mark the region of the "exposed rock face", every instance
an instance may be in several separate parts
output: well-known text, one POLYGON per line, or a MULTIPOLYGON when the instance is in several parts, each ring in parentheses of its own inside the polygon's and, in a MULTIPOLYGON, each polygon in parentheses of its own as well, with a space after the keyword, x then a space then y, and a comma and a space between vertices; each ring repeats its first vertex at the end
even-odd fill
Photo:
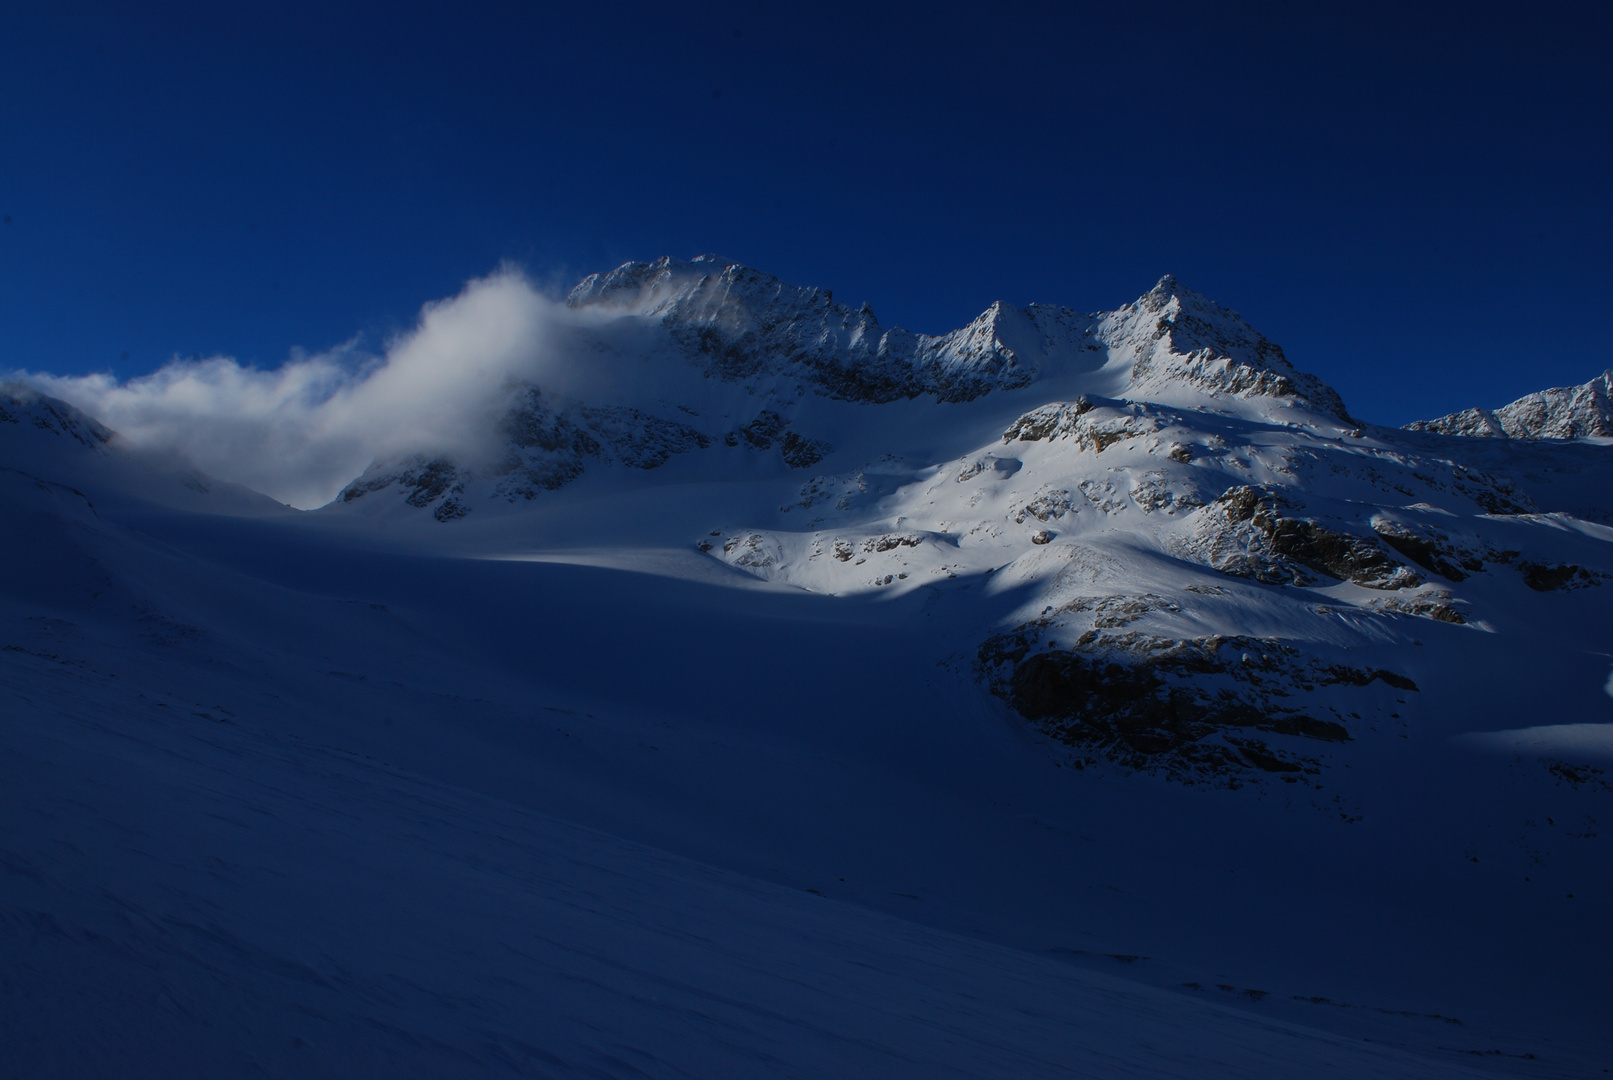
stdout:
POLYGON ((1430 528, 1414 529, 1401 522, 1389 520, 1380 516, 1373 519, 1371 523, 1373 530, 1386 544, 1424 568, 1454 582, 1464 581, 1470 573, 1482 572, 1485 567, 1484 560, 1475 553, 1457 548, 1445 534, 1430 528))
POLYGON ((360 478, 344 489, 339 498, 342 502, 350 502, 363 496, 395 485, 402 491, 407 505, 422 509, 431 509, 438 521, 447 522, 463 517, 469 512, 463 501, 464 483, 453 463, 446 458, 417 456, 379 475, 360 478))
POLYGON ((1057 402, 1041 406, 1019 417, 1005 431, 1002 437, 1005 443, 1016 441, 1069 440, 1081 449, 1099 453, 1108 447, 1124 441, 1149 435, 1161 430, 1167 421, 1163 411, 1149 405, 1106 402, 1100 405, 1085 395, 1070 403, 1057 402))
POLYGON ((1575 589, 1601 584, 1609 575, 1572 564, 1562 564, 1552 565, 1525 561, 1518 564, 1526 585, 1538 592, 1575 589))
POLYGON ((1245 485, 1229 489, 1203 510, 1197 537, 1182 546, 1183 553, 1223 573, 1271 584, 1312 584, 1316 578, 1309 571, 1374 589, 1387 590, 1414 588, 1424 580, 1413 571, 1389 557, 1375 540, 1332 529, 1311 520, 1284 515, 1278 495, 1245 485))
POLYGON ((916 547, 924 542, 923 535, 916 533, 907 533, 903 534, 885 534, 863 540, 862 550, 869 553, 880 553, 894 550, 900 547, 916 547))
POLYGON ((466 481, 482 476, 496 480, 495 493, 508 501, 531 500, 541 491, 554 490, 580 477, 590 460, 646 470, 660 467, 676 455, 707 448, 714 440, 693 426, 624 406, 600 407, 573 404, 555 407, 536 386, 521 387, 498 428, 503 440, 502 456, 476 467, 464 467, 443 456, 418 456, 373 467, 343 490, 337 499, 343 503, 399 484, 400 489, 414 488, 404 499, 409 506, 432 507, 439 520, 448 521, 463 517, 471 508, 462 497, 450 509, 436 502, 448 493, 464 497, 466 481))
POLYGON ((1382 613, 1427 618, 1440 622, 1458 625, 1466 624, 1468 620, 1461 610, 1453 605, 1451 592, 1444 590, 1433 590, 1405 595, 1394 595, 1375 599, 1370 603, 1373 609, 1382 613))
POLYGON ((1060 519, 1073 510, 1070 493, 1067 489, 1058 489, 1046 488, 1042 490, 1014 515, 1016 522, 1023 524, 1029 517, 1041 522, 1060 519))
POLYGON ((1568 439, 1590 437, 1613 437, 1613 368, 1583 385, 1550 389, 1530 394, 1496 410, 1473 408, 1439 418, 1406 425, 1408 429, 1463 436, 1568 439))
POLYGON ((1037 623, 989 639, 980 647, 976 664, 989 689, 1040 730, 1061 743, 1129 768, 1161 772, 1179 781, 1236 785, 1261 772, 1296 777, 1320 771, 1306 744, 1344 743, 1352 737, 1336 707, 1329 710, 1335 719, 1320 718, 1298 700, 1328 690, 1347 704, 1357 704, 1347 692, 1379 683, 1402 692, 1416 691, 1415 683, 1393 672, 1329 663, 1280 642, 1243 637, 1164 638, 1129 632, 1088 631, 1073 648, 1044 648, 1037 623))
POLYGON ((1190 511, 1204 505, 1204 498, 1196 489, 1168 476, 1162 470, 1153 470, 1137 478, 1133 483, 1129 492, 1132 503, 1146 514, 1160 512, 1167 514, 1174 514, 1180 511, 1190 511))
POLYGON ((1511 480, 1457 465, 1452 470, 1451 489, 1470 498, 1488 513, 1499 515, 1513 515, 1535 513, 1539 509, 1527 494, 1521 491, 1511 480))
POLYGON ((754 450, 768 450, 777 443, 781 458, 790 468, 806 468, 818 462, 833 449, 832 445, 822 440, 808 438, 787 429, 787 422, 776 411, 764 410, 748 424, 723 435, 723 442, 730 447, 743 445, 754 450))
POLYGON ((808 468, 822 460, 827 453, 832 452, 833 446, 826 441, 806 438, 795 432, 787 432, 781 442, 780 453, 785 463, 792 469, 808 468))
POLYGON ((747 568, 760 569, 772 566, 779 559, 778 547, 761 534, 753 534, 729 538, 723 545, 723 553, 730 558, 734 565, 747 568))

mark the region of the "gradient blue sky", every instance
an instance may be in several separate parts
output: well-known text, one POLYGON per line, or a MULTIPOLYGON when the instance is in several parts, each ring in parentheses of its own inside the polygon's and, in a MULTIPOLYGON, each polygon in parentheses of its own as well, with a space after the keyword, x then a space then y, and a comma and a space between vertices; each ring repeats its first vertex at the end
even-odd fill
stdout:
POLYGON ((1609 366, 1613 5, 836 5, 348 5, 280 5, 12 6, 0 33, 0 368, 138 375, 174 356, 225 354, 264 366, 362 334, 374 346, 413 320, 420 306, 511 259, 554 288, 631 258, 714 251, 875 309, 883 322, 935 333, 963 324, 995 299, 1106 309, 1136 297, 1164 272, 1240 311, 1370 420, 1397 423, 1589 378, 1609 366))

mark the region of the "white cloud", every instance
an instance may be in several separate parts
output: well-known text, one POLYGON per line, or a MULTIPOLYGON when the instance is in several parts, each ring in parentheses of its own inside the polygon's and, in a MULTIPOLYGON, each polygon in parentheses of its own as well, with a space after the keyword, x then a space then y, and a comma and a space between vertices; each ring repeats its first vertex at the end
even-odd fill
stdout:
POLYGON ((416 452, 474 455, 488 438, 511 382, 557 373, 556 356, 564 346, 566 330, 584 318, 538 292, 520 272, 507 269, 469 283, 457 297, 425 306, 416 329, 390 343, 381 357, 364 357, 347 348, 292 360, 273 371, 244 367, 229 357, 171 362, 156 372, 120 383, 108 375, 65 377, 22 372, 23 380, 92 414, 135 447, 179 451, 210 475, 242 483, 298 507, 315 507, 330 500, 373 461, 416 452))

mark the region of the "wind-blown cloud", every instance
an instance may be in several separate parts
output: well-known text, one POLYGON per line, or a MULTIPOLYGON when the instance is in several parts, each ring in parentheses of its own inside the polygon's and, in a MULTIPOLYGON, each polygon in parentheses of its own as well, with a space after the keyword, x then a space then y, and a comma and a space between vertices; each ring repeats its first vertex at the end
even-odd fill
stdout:
POLYGON ((425 306, 415 329, 390 343, 380 357, 364 357, 347 348, 292 360, 272 371, 243 366, 228 357, 172 362, 153 373, 120 383, 107 374, 73 377, 20 372, 25 381, 94 415, 133 447, 178 451, 207 474, 242 483, 297 507, 321 506, 374 461, 416 452, 473 455, 485 447, 513 382, 535 379, 554 367, 568 330, 583 317, 537 291, 521 273, 507 269, 469 283, 457 297, 425 306))

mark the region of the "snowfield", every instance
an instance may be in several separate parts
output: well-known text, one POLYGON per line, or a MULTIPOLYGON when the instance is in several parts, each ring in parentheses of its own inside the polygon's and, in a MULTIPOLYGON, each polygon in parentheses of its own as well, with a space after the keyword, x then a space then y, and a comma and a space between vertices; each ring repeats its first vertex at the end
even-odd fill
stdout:
POLYGON ((138 448, 76 407, 13 382, 0 393, 0 579, 1 1019, 6 1075, 1067 1076, 1588 1076, 1612 1069, 1613 737, 1613 445, 1593 426, 1606 386, 1544 392, 1501 410, 1394 430, 1368 424, 1238 316, 1169 279, 1115 313, 995 304, 970 326, 938 338, 880 326, 872 311, 711 258, 630 264, 577 286, 543 379, 507 379, 479 443, 420 444, 376 461, 324 507, 298 511, 158 448, 138 448))

